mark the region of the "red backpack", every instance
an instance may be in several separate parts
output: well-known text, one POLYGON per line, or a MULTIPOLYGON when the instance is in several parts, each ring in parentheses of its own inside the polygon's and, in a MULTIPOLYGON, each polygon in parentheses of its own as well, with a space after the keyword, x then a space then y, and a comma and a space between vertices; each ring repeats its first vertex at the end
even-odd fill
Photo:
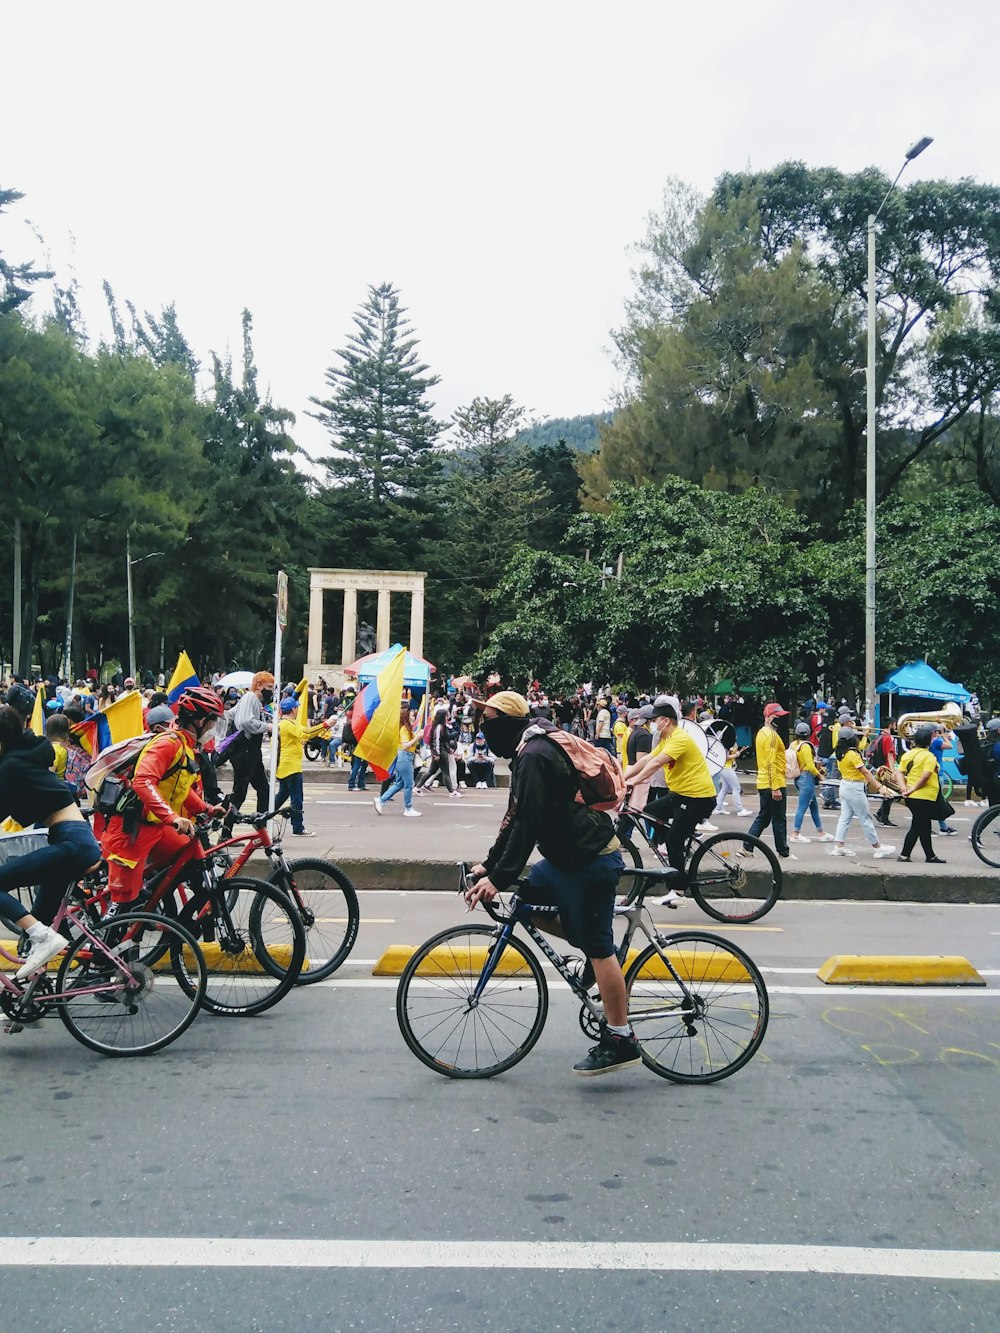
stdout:
POLYGON ((521 745, 526 740, 538 735, 543 735, 557 746, 574 772, 578 787, 576 800, 595 810, 606 812, 617 810, 624 797, 625 784, 620 762, 606 750, 598 748, 583 739, 566 732, 545 719, 537 719, 524 731, 521 745))

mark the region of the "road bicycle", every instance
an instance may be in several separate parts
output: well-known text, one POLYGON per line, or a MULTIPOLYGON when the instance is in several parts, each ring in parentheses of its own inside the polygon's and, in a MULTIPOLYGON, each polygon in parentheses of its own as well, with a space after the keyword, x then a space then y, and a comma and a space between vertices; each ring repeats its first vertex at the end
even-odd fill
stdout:
MULTIPOLYGON (((761 840, 745 832, 733 831, 704 836, 693 833, 686 841, 684 882, 687 893, 707 915, 721 922, 746 923, 758 920, 771 910, 781 894, 782 870, 776 854, 761 840)), ((637 875, 645 862, 631 835, 636 831, 660 866, 669 868, 664 846, 670 823, 630 805, 627 800, 618 813, 617 833, 627 865, 620 884, 627 899, 633 897, 641 882, 637 875)))
MULTIPOLYGON (((298 973, 295 984, 308 985, 331 976, 348 957, 357 939, 360 917, 357 894, 348 876, 333 862, 320 858, 285 859, 281 833, 270 835, 267 825, 281 814, 283 806, 274 810, 252 815, 228 815, 223 821, 224 826, 249 825, 253 832, 224 838, 213 847, 211 854, 227 880, 237 877, 255 851, 264 851, 272 868, 266 880, 284 893, 297 910, 306 935, 306 963, 298 973)), ((281 960, 273 957, 276 967, 281 960)))
MULTIPOLYGON (((528 881, 520 881, 510 899, 481 904, 495 924, 456 926, 437 933, 416 950, 401 975, 396 1002, 398 1024, 407 1047, 428 1067, 451 1078, 488 1078, 510 1069, 526 1056, 540 1037, 548 1011, 548 987, 538 957, 514 932, 520 926, 580 1001, 579 1024, 587 1036, 598 1040, 606 1027, 602 1004, 582 980, 582 959, 557 953, 535 922, 556 916, 558 909, 531 903, 528 881)), ((671 885, 678 872, 658 867, 631 871, 640 884, 628 904, 615 907, 615 918, 626 926, 616 953, 625 973, 629 1019, 645 1065, 658 1075, 679 1083, 710 1083, 728 1077, 748 1063, 763 1042, 769 1015, 768 995, 761 972, 745 952, 715 934, 690 930, 664 933, 657 929, 643 900, 656 883, 671 885), (630 947, 637 932, 645 936, 647 946, 635 954, 630 947)), ((468 865, 461 865, 460 894, 472 885, 468 865)))
POLYGON ((980 813, 973 823, 970 838, 974 852, 981 861, 992 868, 1000 869, 1000 805, 991 805, 980 813))
MULTIPOLYGON (((69 937, 67 952, 22 982, 0 970, 0 1009, 7 1018, 2 1031, 14 1034, 56 1012, 71 1035, 91 1050, 112 1056, 148 1055, 175 1041, 193 1022, 206 996, 207 970, 202 952, 190 931, 176 921, 159 914, 129 912, 95 924, 77 899, 76 883, 69 888, 52 925, 69 937)), ((0 957, 15 970, 23 963, 11 941, 0 941, 0 957)))
MULTIPOLYGON (((246 877, 221 878, 211 842, 212 817, 199 816, 195 821, 195 833, 173 862, 148 877, 137 904, 144 911, 159 913, 176 920, 203 946, 209 975, 204 1000, 205 1009, 220 1016, 247 1016, 262 1013, 282 999, 295 983, 305 957, 305 930, 297 910, 281 890, 267 881, 246 877)), ((85 907, 106 907, 109 894, 105 883, 86 895, 85 907)), ((144 961, 156 962, 157 958, 143 954, 144 961)), ((189 984, 181 974, 181 986, 189 984)))

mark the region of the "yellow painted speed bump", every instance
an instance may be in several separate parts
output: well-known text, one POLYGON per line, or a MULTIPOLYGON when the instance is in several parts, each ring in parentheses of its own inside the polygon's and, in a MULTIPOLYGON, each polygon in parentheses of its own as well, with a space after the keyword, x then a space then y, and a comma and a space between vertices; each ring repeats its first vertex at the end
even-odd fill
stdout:
MULTIPOLYGON (((202 944, 201 948, 208 973, 238 972, 265 972, 251 949, 238 957, 224 954, 218 944, 202 944)), ((267 948, 268 955, 280 969, 288 969, 293 951, 291 945, 271 944, 267 948)), ((21 966, 23 958, 12 962, 0 955, 0 971, 13 972, 21 966)), ((0 947, 6 952, 16 956, 16 941, 0 939, 0 947)), ((46 971, 56 972, 62 963, 63 955, 59 954, 47 964, 46 971)), ((153 968, 158 971, 170 969, 170 959, 164 956, 153 968)), ((303 961, 302 971, 309 970, 310 962, 308 958, 303 961)), ((185 948, 185 956, 189 966, 194 964, 185 948)))
MULTIPOLYGON (((674 966, 686 981, 716 981, 749 982, 750 978, 742 964, 729 954, 717 952, 702 955, 699 951, 667 949, 667 953, 674 966)), ((460 950, 453 946, 439 946, 430 953, 417 970, 416 976, 478 976, 485 964, 487 953, 487 946, 468 946, 460 950)), ((393 945, 386 950, 373 967, 373 976, 400 976, 416 950, 414 946, 393 945)), ((508 976, 526 973, 526 966, 517 952, 508 949, 496 970, 499 975, 508 976)), ((648 963, 641 974, 641 979, 663 978, 669 975, 658 955, 648 963)), ((630 949, 624 966, 626 971, 639 955, 638 949, 630 949)))
POLYGON ((820 968, 817 975, 820 980, 829 985, 986 986, 986 981, 967 959, 961 956, 935 956, 837 955, 829 958, 820 968))

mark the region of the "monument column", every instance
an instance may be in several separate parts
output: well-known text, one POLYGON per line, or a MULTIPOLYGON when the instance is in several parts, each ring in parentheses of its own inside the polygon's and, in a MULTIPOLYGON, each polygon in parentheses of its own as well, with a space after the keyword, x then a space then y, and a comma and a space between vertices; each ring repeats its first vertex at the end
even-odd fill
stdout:
POLYGON ((323 661, 322 653, 323 637, 323 609, 324 589, 314 581, 315 576, 311 576, 310 591, 307 658, 310 663, 318 664, 323 661))
POLYGON ((376 651, 380 653, 388 649, 390 645, 390 589, 380 588, 378 592, 376 632, 376 651))
POLYGON ((357 589, 347 587, 344 591, 344 608, 342 638, 341 664, 345 666, 353 662, 356 657, 357 633, 357 589))
POLYGON ((422 582, 419 587, 414 587, 411 594, 410 634, 409 650, 414 657, 422 657, 423 653, 424 590, 422 582))

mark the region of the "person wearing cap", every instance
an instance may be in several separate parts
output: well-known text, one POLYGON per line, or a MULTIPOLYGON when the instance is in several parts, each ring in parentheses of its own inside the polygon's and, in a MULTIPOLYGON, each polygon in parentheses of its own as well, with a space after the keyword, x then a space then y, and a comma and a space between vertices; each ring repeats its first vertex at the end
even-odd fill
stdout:
POLYGON ((323 720, 311 726, 301 724, 297 719, 299 700, 294 693, 282 696, 279 707, 277 782, 276 800, 278 807, 289 801, 293 836, 315 836, 314 832, 306 830, 304 824, 303 759, 305 742, 316 737, 328 735, 327 723, 323 720))
POLYGON ((846 834, 854 817, 859 820, 864 835, 874 851, 875 859, 882 859, 894 853, 896 847, 881 844, 868 807, 867 786, 871 784, 885 794, 885 789, 880 787, 877 777, 865 764, 859 748, 859 734, 853 726, 841 724, 836 755, 841 775, 840 795, 842 808, 830 854, 834 856, 854 856, 854 851, 845 847, 846 834))
POLYGON ((509 804, 497 838, 484 861, 471 869, 475 882, 465 893, 471 910, 479 900, 492 901, 497 893, 515 886, 536 846, 543 857, 528 869, 531 901, 559 907, 558 922, 545 917, 537 924, 547 932, 563 936, 586 956, 581 980, 588 986, 597 981, 607 1022, 599 1042, 573 1069, 581 1075, 602 1075, 639 1063, 642 1057, 629 1025, 624 978, 613 947, 612 925, 616 888, 625 867, 611 817, 578 801, 579 782, 572 764, 557 744, 546 736, 543 725, 532 727, 527 700, 516 691, 502 691, 485 700, 480 727, 492 753, 511 760, 509 804))
POLYGON ((932 838, 932 824, 940 790, 938 762, 930 749, 934 728, 921 725, 913 734, 911 748, 900 759, 898 770, 903 781, 902 795, 911 815, 911 825, 905 836, 899 861, 908 862, 915 844, 919 840, 927 862, 933 864, 945 864, 934 852, 932 838))
MULTIPOLYGON (((934 724, 932 728, 933 735, 928 748, 937 761, 939 772, 943 769, 944 759, 944 752, 946 748, 952 748, 951 737, 946 735, 946 728, 940 724, 934 724)), ((939 832, 943 835, 953 835, 958 832, 947 823, 947 817, 938 819, 939 832)))
POLYGON ((785 748, 782 738, 775 726, 777 719, 789 715, 779 702, 771 702, 764 707, 764 723, 754 739, 757 765, 757 786, 760 803, 759 811, 747 832, 757 838, 770 824, 778 855, 785 858, 792 856, 787 837, 786 804, 785 748))
POLYGON ((268 777, 263 765, 262 744, 264 736, 271 733, 272 727, 264 711, 273 701, 275 680, 271 672, 259 671, 252 678, 250 687, 240 699, 232 715, 234 727, 240 734, 240 738, 233 740, 227 754, 233 766, 233 784, 231 796, 231 809, 239 811, 251 785, 255 792, 257 813, 267 811, 270 793, 268 777))
MULTIPOLYGON (((658 769, 664 772, 668 793, 647 802, 645 812, 653 819, 670 823, 664 838, 668 863, 682 875, 679 883, 683 886, 686 869, 685 853, 689 841, 714 807, 716 798, 715 788, 702 750, 690 734, 678 725, 677 712, 671 703, 657 704, 652 708, 652 720, 660 741, 643 760, 625 771, 625 781, 630 784, 640 782, 658 769)), ((675 908, 680 900, 679 894, 672 888, 659 904, 675 908)))
POLYGON ((795 724, 792 746, 799 770, 799 776, 794 780, 798 793, 798 801, 793 830, 790 841, 807 843, 811 840, 801 832, 805 817, 808 812, 819 835, 817 841, 828 843, 834 841, 833 835, 824 831, 815 790, 820 776, 811 739, 811 724, 804 719, 795 724))

